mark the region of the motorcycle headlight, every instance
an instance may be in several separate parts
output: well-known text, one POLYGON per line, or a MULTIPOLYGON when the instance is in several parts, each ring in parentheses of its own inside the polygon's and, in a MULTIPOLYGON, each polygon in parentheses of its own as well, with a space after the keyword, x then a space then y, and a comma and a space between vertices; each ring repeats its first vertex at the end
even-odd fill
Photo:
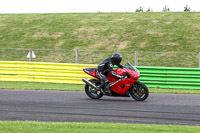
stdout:
POLYGON ((135 74, 134 77, 135 80, 137 78, 141 75, 139 74, 135 74))

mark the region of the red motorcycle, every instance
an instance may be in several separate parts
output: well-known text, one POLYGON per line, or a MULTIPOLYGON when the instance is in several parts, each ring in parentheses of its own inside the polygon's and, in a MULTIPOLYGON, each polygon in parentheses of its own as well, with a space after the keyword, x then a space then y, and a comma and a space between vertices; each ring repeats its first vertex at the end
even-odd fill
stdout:
MULTIPOLYGON (((119 79, 113 76, 108 72, 107 75, 107 77, 109 80, 110 81, 109 86, 111 90, 111 95, 107 95, 110 96, 115 96, 130 97, 130 96, 137 101, 142 101, 146 100, 149 94, 149 91, 146 85, 143 83, 139 81, 136 80, 139 78, 140 78, 140 72, 133 66, 128 62, 124 67, 123 69, 119 68, 114 69, 114 72, 125 77, 124 79, 119 79)), ((88 96, 93 99, 97 99, 101 98, 104 94, 102 93, 101 89, 96 86, 98 86, 103 82, 97 77, 96 72, 97 68, 96 67, 92 67, 90 68, 84 68, 83 71, 96 79, 92 79, 88 80, 85 78, 81 79, 86 83, 85 87, 85 91, 88 96)))

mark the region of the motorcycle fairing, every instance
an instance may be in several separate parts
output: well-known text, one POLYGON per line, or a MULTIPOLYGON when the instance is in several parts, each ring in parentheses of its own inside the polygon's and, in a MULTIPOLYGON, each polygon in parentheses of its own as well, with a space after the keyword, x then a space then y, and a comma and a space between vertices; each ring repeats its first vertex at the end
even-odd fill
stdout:
POLYGON ((118 93, 118 94, 125 95, 125 94, 130 88, 131 86, 132 88, 133 83, 137 80, 133 81, 132 79, 128 78, 126 79, 122 80, 124 79, 120 79, 117 83, 112 86, 111 85, 111 90, 112 90, 118 93))
POLYGON ((83 71, 91 76, 99 79, 96 74, 96 69, 98 68, 94 67, 89 67, 91 68, 83 68, 83 71))
MULTIPOLYGON (((130 76, 128 78, 124 79, 119 79, 116 77, 115 77, 109 73, 107 75, 108 80, 109 78, 110 83, 109 83, 111 87, 111 90, 121 95, 125 95, 126 92, 131 88, 134 83, 140 76, 140 72, 135 68, 134 69, 129 67, 130 68, 126 67, 122 68, 124 69, 118 68, 114 69, 114 72, 122 76, 126 74, 127 72, 130 76)), ((99 79, 96 74, 96 72, 97 68, 95 67, 91 67, 93 68, 84 68, 83 71, 93 77, 99 79)))

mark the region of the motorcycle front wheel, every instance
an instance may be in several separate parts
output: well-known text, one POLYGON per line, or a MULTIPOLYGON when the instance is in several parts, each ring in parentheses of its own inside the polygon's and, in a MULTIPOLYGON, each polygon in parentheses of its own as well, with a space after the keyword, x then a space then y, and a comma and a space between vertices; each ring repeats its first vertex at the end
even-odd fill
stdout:
MULTIPOLYGON (((93 99, 100 99, 103 95, 103 93, 102 92, 97 90, 86 84, 85 87, 85 91, 88 96, 93 99)), ((96 85, 96 86, 101 84, 101 82, 99 80, 93 79, 88 80, 95 85, 96 85)))
POLYGON ((149 94, 149 91, 146 85, 143 83, 139 81, 136 81, 133 85, 133 86, 129 91, 130 96, 137 101, 142 101, 146 100, 149 94))

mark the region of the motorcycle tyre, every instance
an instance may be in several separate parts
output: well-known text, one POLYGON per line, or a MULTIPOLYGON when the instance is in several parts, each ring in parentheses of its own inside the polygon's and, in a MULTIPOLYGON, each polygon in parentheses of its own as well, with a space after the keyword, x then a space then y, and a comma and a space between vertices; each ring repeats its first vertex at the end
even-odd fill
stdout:
POLYGON ((141 98, 137 96, 133 93, 132 94, 133 90, 131 90, 135 88, 133 86, 129 91, 130 96, 137 101, 143 101, 147 99, 149 95, 149 91, 147 86, 143 83, 139 81, 136 81, 134 84, 141 86, 145 92, 145 94, 144 92, 145 96, 141 98))
MULTIPOLYGON (((91 86, 90 86, 86 84, 85 87, 85 92, 87 95, 89 97, 93 99, 100 99, 103 95, 103 93, 101 92, 97 95, 93 95, 90 90, 91 86)), ((96 86, 101 84, 101 82, 99 80, 93 79, 88 80, 92 83, 94 83, 96 86)))

